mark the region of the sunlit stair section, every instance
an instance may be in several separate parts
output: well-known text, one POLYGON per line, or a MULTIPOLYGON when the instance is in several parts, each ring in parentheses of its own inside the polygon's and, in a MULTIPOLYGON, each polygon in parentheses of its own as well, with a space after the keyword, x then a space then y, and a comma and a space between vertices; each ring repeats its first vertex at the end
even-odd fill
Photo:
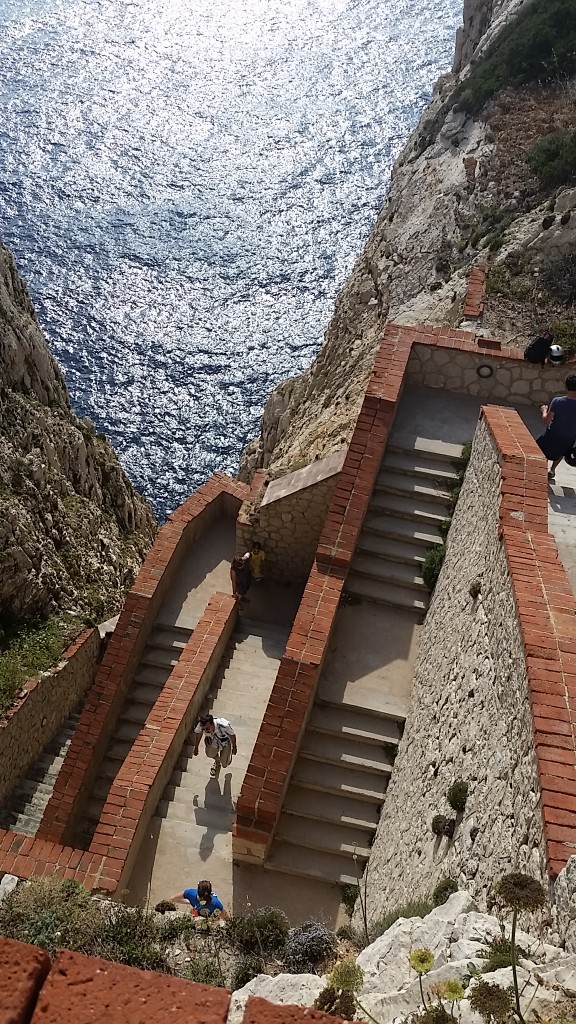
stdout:
POLYGON ((380 812, 403 727, 404 717, 365 710, 317 696, 291 778, 267 863, 268 868, 335 883, 355 883, 363 871, 379 820, 380 812))
POLYGON ((390 442, 383 459, 346 583, 346 592, 355 598, 425 613, 429 602, 429 592, 422 576, 422 566, 428 549, 442 542, 441 526, 451 515, 451 489, 458 483, 458 461, 461 455, 461 446, 419 438, 409 447, 390 442))
POLYGON ((41 754, 29 768, 12 793, 8 801, 0 810, 0 828, 8 829, 31 836, 35 835, 38 829, 48 801, 52 794, 54 786, 80 716, 80 710, 76 709, 62 724, 56 735, 46 746, 41 754))
POLYGON ((142 728, 154 703, 160 694, 172 670, 177 663, 192 631, 183 627, 156 623, 130 686, 122 710, 82 815, 77 821, 72 844, 84 849, 89 846, 112 783, 132 745, 142 728))

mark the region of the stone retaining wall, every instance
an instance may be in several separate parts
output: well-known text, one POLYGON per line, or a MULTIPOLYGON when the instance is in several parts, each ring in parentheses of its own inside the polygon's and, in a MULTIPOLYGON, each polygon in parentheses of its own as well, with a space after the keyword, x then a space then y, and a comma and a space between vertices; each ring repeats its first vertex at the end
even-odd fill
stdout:
POLYGON ((38 679, 29 680, 24 687, 25 693, 0 722, 0 805, 4 802, 31 765, 57 732, 61 724, 86 693, 93 681, 97 670, 100 641, 98 628, 85 630, 65 651, 58 665, 38 679))
POLYGON ((547 488, 545 460, 514 410, 485 408, 474 439, 472 456, 448 538, 446 558, 422 632, 412 692, 412 703, 368 866, 368 912, 372 922, 393 906, 430 893, 441 877, 453 877, 483 903, 493 881, 512 868, 529 872, 547 883, 565 863, 570 849, 558 850, 559 835, 547 823, 560 821, 557 809, 563 805, 565 786, 560 777, 574 766, 572 736, 569 743, 563 718, 569 718, 561 661, 563 623, 554 613, 554 603, 575 603, 552 538, 547 533, 547 488), (445 797, 450 784, 459 778, 470 783, 464 816, 457 816, 454 838, 436 838, 430 829, 433 816, 439 813, 454 817, 445 797), (556 707, 547 704, 548 678, 556 707))
POLYGON ((253 542, 259 540, 267 554, 267 572, 273 579, 295 581, 306 580, 310 572, 326 515, 346 454, 346 450, 334 454, 275 480, 262 493, 259 506, 251 508, 249 514, 237 517, 237 549, 242 553, 250 549, 253 542))

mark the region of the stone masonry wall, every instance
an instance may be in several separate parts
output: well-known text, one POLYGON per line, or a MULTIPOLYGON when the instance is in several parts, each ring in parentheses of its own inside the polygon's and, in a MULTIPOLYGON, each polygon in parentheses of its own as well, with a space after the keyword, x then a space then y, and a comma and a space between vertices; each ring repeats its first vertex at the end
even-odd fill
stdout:
POLYGON ((25 694, 0 723, 0 806, 25 772, 56 733, 61 723, 87 691, 96 674, 100 644, 99 629, 90 629, 83 632, 71 646, 65 651, 59 664, 39 679, 28 680, 24 688, 25 694))
POLYGON ((430 892, 441 878, 451 875, 483 904, 492 881, 512 866, 547 880, 542 816, 539 805, 539 784, 524 649, 504 547, 499 537, 499 518, 501 473, 497 448, 482 417, 475 436, 472 456, 448 538, 447 554, 422 633, 412 693, 412 706, 387 794, 368 869, 368 914, 374 922, 388 909, 430 892), (450 784, 459 778, 469 781, 468 802, 453 839, 438 839, 431 833, 431 820, 436 813, 453 816, 445 797, 450 784), (473 581, 481 584, 477 599, 469 591, 473 581))
POLYGON ((440 345, 414 344, 408 364, 406 380, 411 383, 446 389, 480 397, 489 402, 513 401, 519 404, 537 405, 549 401, 551 396, 563 392, 567 367, 543 367, 525 362, 517 350, 499 351, 499 344, 478 338, 478 342, 493 349, 488 358, 488 350, 474 352, 451 349, 440 345), (482 379, 477 373, 477 367, 488 364, 494 370, 491 376, 482 379))
POLYGON ((317 544, 323 527, 326 514, 337 480, 336 475, 304 489, 294 492, 268 504, 261 505, 254 517, 253 523, 237 521, 237 541, 240 552, 248 551, 255 540, 259 540, 267 554, 267 571, 274 579, 299 580, 307 579, 313 563, 317 544))

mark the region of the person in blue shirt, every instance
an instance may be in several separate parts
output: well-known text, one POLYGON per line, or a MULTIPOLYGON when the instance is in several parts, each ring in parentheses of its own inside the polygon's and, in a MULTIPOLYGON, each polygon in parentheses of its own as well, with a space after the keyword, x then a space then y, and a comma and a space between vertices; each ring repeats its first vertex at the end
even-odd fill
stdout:
POLYGON ((189 902, 191 909, 191 914, 198 919, 202 930, 208 930, 210 921, 227 920, 227 914, 222 903, 213 891, 210 880, 203 880, 198 883, 197 888, 187 888, 183 893, 173 897, 172 902, 176 903, 189 902))
POLYGON ((556 468, 563 458, 570 453, 576 444, 576 374, 569 374, 565 380, 565 394, 552 399, 549 405, 540 406, 543 421, 546 425, 546 431, 536 439, 539 446, 546 458, 553 463, 547 477, 550 482, 554 481, 556 468))

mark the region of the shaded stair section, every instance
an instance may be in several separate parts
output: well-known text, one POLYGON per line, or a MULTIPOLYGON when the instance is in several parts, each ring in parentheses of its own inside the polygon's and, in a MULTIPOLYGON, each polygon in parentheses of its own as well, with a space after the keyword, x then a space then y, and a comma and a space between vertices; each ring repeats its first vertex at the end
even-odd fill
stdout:
POLYGON ((82 814, 77 820, 72 842, 77 848, 87 849, 91 841, 111 786, 134 741, 140 732, 153 706, 191 635, 192 630, 185 627, 156 622, 126 696, 123 707, 82 814))
POLYGON ((321 691, 314 704, 287 792, 266 867, 339 884, 355 884, 363 872, 379 820, 381 807, 390 777, 405 718, 401 714, 377 712, 323 696, 321 691))
POLYGON ((427 551, 444 540, 440 527, 451 515, 451 489, 458 483, 458 462, 461 457, 461 446, 436 440, 417 439, 395 443, 393 435, 383 458, 346 583, 346 593, 360 599, 391 605, 425 614, 428 607, 430 595, 422 576, 422 568, 427 551))
POLYGON ((62 724, 54 737, 46 746, 41 754, 29 768, 12 793, 8 801, 0 810, 0 828, 12 830, 33 837, 38 829, 47 804, 52 794, 55 783, 69 746, 81 713, 80 705, 62 724))

